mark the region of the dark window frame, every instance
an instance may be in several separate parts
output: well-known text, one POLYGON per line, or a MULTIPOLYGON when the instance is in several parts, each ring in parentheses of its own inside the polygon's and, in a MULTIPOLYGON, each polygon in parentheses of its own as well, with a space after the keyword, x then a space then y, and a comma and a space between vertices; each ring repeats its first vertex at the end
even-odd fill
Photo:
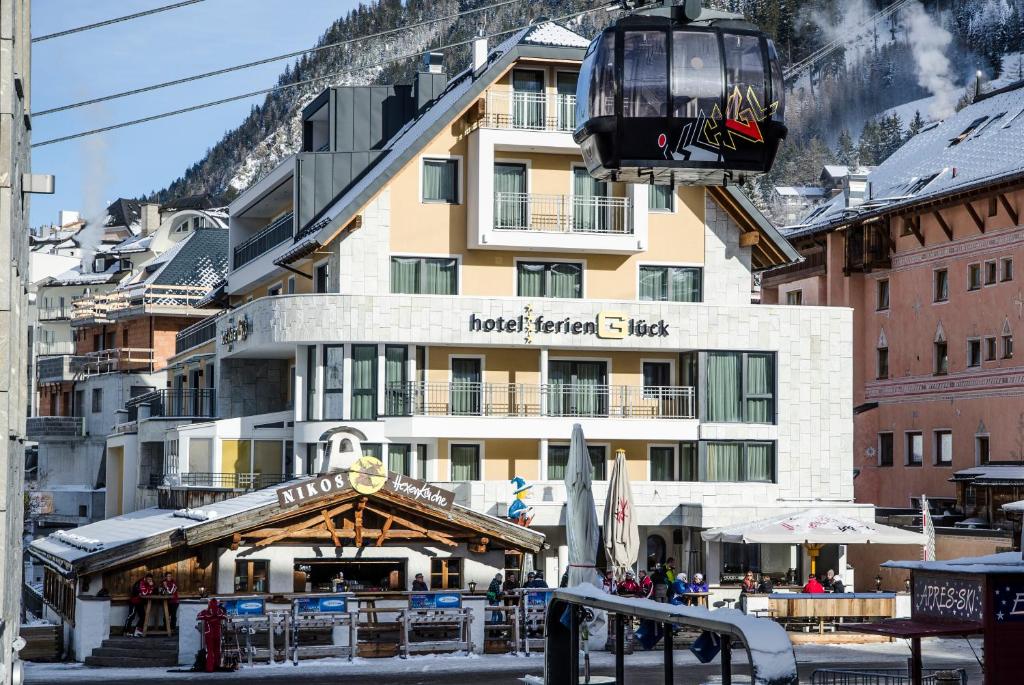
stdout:
POLYGON ((890 431, 878 432, 878 465, 881 467, 892 467, 894 464, 894 454, 895 450, 894 433, 890 431))

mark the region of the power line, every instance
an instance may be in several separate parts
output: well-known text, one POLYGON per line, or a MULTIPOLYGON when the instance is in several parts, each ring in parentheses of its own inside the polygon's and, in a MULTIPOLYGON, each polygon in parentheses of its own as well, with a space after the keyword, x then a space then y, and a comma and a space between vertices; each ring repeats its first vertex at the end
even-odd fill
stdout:
POLYGON ((198 3, 205 0, 186 0, 176 3, 133 14, 61 31, 31 38, 31 43, 36 43, 94 29, 150 15, 167 11, 181 7, 198 3))
POLYGON ((72 109, 96 104, 207 78, 308 54, 314 54, 325 50, 343 47, 350 44, 409 30, 435 23, 458 18, 483 11, 521 2, 521 0, 504 0, 494 4, 455 13, 441 17, 361 36, 354 38, 308 49, 291 52, 194 75, 65 105, 39 111, 32 114, 34 118, 72 109))
MULTIPOLYGON (((47 140, 32 144, 33 148, 54 144, 136 125, 191 112, 256 96, 290 89, 347 74, 364 71, 369 68, 385 66, 431 52, 450 49, 470 44, 480 37, 450 43, 446 45, 408 53, 374 63, 366 64, 355 68, 347 69, 293 83, 258 90, 145 117, 47 140)), ((597 7, 551 18, 546 21, 560 21, 577 17, 604 9, 618 3, 610 2, 597 7)), ((531 25, 527 24, 510 29, 481 36, 488 39, 514 33, 531 25)))

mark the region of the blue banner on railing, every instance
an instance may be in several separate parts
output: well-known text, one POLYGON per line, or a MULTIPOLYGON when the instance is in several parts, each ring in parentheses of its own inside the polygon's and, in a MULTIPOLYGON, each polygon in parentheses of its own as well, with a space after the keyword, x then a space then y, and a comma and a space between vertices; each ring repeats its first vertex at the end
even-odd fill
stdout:
POLYGON ((550 601, 552 594, 550 590, 537 590, 524 593, 525 604, 529 607, 535 607, 546 606, 550 601))
POLYGON ((221 605, 225 611, 229 616, 246 616, 261 615, 265 614, 265 599, 257 597, 250 598, 228 599, 220 600, 221 605))
POLYGON ((438 609, 459 608, 462 606, 461 593, 455 592, 434 592, 432 593, 415 593, 410 595, 409 602, 410 608, 417 609, 438 609))
POLYGON ((329 596, 297 597, 292 600, 298 613, 347 613, 348 609, 347 601, 348 597, 344 595, 333 595, 329 596))

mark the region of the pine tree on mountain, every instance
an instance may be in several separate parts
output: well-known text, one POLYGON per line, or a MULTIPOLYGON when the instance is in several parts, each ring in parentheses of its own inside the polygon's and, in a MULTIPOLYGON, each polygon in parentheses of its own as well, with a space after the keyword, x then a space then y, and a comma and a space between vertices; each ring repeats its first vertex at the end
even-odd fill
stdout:
POLYGON ((857 150, 854 145, 848 129, 843 128, 839 135, 835 157, 838 163, 847 166, 854 166, 857 162, 857 150))
POLYGON ((880 148, 880 133, 878 124, 873 119, 869 119, 865 124, 861 133, 858 145, 858 156, 861 164, 871 166, 879 164, 880 148))
POLYGON ((914 118, 911 121, 908 127, 907 134, 904 140, 908 140, 913 137, 923 129, 925 123, 921 115, 920 110, 916 110, 914 118))
POLYGON ((902 145, 904 139, 902 123, 898 115, 895 113, 888 117, 883 117, 879 126, 879 156, 875 164, 880 163, 886 159, 902 145))

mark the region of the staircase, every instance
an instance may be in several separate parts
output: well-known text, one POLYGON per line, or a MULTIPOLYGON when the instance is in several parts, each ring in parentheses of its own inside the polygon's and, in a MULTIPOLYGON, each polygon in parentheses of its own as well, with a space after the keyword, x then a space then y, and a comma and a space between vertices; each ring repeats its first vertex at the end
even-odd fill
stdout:
POLYGON ((93 667, 119 667, 124 668, 143 667, 169 667, 178 665, 178 640, 176 636, 172 637, 161 636, 157 637, 134 638, 120 636, 105 639, 100 647, 93 650, 92 655, 85 657, 85 665, 93 667))

